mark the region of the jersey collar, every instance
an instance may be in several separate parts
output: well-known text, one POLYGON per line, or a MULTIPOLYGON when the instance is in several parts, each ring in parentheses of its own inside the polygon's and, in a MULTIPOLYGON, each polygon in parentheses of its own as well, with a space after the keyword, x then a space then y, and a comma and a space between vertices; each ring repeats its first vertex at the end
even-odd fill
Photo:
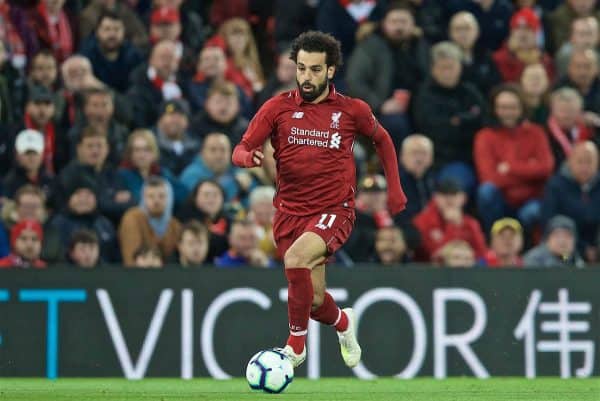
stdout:
MULTIPOLYGON (((337 97, 337 92, 335 88, 334 84, 329 84, 329 92, 328 96, 320 103, 330 100, 335 100, 337 97)), ((298 88, 293 91, 294 100, 297 105, 301 105, 302 103, 306 103, 301 96, 298 88)))

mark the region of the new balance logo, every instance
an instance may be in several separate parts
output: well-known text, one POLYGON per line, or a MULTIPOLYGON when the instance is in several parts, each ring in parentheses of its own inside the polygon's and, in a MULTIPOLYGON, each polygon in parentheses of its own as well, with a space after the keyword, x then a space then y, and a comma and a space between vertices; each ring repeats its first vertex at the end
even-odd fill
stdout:
POLYGON ((304 113, 300 111, 298 112, 294 112, 292 116, 293 119, 302 119, 304 114, 304 113))
POLYGON ((337 132, 331 136, 329 147, 329 148, 334 149, 338 149, 340 148, 341 138, 340 134, 337 132))

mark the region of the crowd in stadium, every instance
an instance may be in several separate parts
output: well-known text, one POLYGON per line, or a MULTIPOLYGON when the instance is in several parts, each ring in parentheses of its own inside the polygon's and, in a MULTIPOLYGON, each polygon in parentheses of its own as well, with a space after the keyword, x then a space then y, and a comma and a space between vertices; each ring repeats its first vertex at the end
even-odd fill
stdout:
POLYGON ((289 58, 289 44, 300 33, 313 28, 330 33, 341 41, 344 63, 333 81, 337 91, 365 100, 391 136, 398 153, 402 183, 408 199, 407 210, 395 217, 386 212, 386 182, 372 145, 361 140, 354 147, 358 173, 356 223, 350 240, 333 258, 343 267, 370 261, 386 265, 420 262, 450 266, 582 266, 599 262, 600 194, 598 150, 600 123, 600 13, 595 0, 295 0, 0 0, 0 265, 41 268, 58 263, 86 267, 108 264, 143 267, 216 265, 224 268, 243 266, 270 268, 282 265, 272 238, 276 168, 271 145, 266 143, 264 167, 244 170, 231 165, 231 154, 257 109, 271 97, 296 88, 295 65, 289 58))

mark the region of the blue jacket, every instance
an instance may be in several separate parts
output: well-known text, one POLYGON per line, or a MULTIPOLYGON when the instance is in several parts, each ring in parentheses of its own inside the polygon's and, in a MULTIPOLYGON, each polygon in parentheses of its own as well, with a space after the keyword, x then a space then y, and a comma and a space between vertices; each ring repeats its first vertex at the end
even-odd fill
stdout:
POLYGON ((240 170, 238 168, 231 166, 229 168, 225 173, 217 177, 214 172, 207 167, 200 156, 197 156, 191 164, 186 168, 183 171, 179 178, 182 184, 190 191, 192 191, 198 182, 208 179, 215 179, 221 186, 225 193, 225 201, 229 202, 235 199, 240 193, 240 188, 234 175, 240 170))
POLYGON ((581 250, 588 245, 596 245, 598 232, 600 225, 600 173, 593 178, 590 183, 583 186, 576 182, 571 173, 567 165, 563 164, 559 171, 549 180, 546 186, 542 203, 542 220, 544 224, 555 215, 561 214, 572 218, 575 222, 577 227, 579 244, 578 248, 581 250))
MULTIPOLYGON (((141 198, 142 188, 145 180, 137 170, 128 168, 119 168, 118 173, 117 173, 126 187, 131 192, 136 204, 139 204, 141 198)), ((183 203, 187 197, 189 192, 185 185, 182 184, 168 169, 161 167, 158 175, 168 181, 172 188, 174 196, 175 207, 177 207, 183 203)))

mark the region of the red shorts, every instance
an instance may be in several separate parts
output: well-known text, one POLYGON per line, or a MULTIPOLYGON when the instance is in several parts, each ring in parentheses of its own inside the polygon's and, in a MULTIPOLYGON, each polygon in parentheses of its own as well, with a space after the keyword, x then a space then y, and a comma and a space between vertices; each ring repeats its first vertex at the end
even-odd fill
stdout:
POLYGON ((327 247, 327 257, 336 252, 346 241, 350 236, 355 220, 355 214, 353 209, 340 207, 327 209, 320 213, 312 215, 302 216, 291 215, 277 210, 275 214, 273 228, 274 239, 276 243, 279 257, 282 259, 289 247, 305 232, 313 232, 321 237, 324 241, 327 247))

